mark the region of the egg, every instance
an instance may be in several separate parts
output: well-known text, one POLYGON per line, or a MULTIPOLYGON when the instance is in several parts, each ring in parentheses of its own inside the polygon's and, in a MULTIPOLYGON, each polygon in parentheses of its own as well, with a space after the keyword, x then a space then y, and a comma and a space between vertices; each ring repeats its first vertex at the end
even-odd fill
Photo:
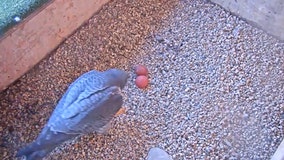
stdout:
POLYGON ((135 67, 135 71, 136 75, 140 76, 141 75, 147 76, 148 74, 148 69, 143 65, 138 65, 135 67))
POLYGON ((139 88, 143 89, 147 87, 149 82, 148 78, 146 77, 148 76, 142 75, 141 75, 137 77, 135 81, 136 86, 139 88))

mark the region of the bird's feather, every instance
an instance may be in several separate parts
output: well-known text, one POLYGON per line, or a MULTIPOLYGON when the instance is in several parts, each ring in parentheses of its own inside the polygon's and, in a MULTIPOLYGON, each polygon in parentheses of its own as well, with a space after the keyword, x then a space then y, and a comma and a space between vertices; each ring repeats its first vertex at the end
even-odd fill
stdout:
POLYGON ((94 94, 87 99, 84 99, 79 102, 73 104, 72 103, 70 107, 57 117, 56 121, 52 121, 52 123, 48 123, 48 126, 54 131, 66 133, 71 134, 82 134, 96 132, 98 131, 98 129, 106 125, 114 116, 117 111, 121 108, 123 100, 120 91, 120 87, 112 86, 98 93, 94 94))
POLYGON ((117 111, 121 108, 123 101, 121 90, 125 85, 128 77, 127 73, 121 70, 115 69, 111 69, 103 72, 95 71, 93 70, 82 75, 70 85, 53 112, 49 120, 36 140, 29 145, 21 149, 17 154, 17 156, 26 156, 27 160, 40 159, 44 157, 60 144, 81 134, 91 133, 95 132, 100 133, 105 133, 109 128, 111 119, 112 119, 117 111))

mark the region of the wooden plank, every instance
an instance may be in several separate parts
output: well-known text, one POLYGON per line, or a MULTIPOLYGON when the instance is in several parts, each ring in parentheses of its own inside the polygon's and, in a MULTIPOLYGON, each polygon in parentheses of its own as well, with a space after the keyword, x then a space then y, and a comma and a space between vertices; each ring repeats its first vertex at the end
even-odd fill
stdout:
POLYGON ((42 9, 33 14, 5 35, 0 41, 0 91, 4 90, 12 83, 20 77, 35 65, 54 49, 65 39, 87 20, 105 4, 110 0, 54 0, 42 9))
POLYGON ((282 0, 210 0, 213 2, 221 6, 225 9, 237 15, 246 20, 251 24, 256 26, 262 29, 271 35, 281 40, 282 41, 284 41, 284 1, 282 0))

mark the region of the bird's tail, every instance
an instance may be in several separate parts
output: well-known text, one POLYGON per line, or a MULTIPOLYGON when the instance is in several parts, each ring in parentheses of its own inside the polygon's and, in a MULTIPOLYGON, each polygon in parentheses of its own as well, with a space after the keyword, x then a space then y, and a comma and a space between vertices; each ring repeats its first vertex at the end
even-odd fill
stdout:
POLYGON ((31 143, 25 147, 21 149, 17 152, 16 157, 26 156, 26 160, 40 160, 48 154, 54 149, 58 146, 64 142, 77 136, 79 135, 73 135, 57 132, 50 131, 50 129, 46 127, 43 130, 35 141, 31 143))
POLYGON ((26 158, 26 160, 39 160, 46 156, 49 152, 50 153, 56 146, 48 148, 42 148, 37 142, 33 142, 31 143, 25 147, 21 149, 17 152, 16 157, 20 157, 25 156, 26 158))

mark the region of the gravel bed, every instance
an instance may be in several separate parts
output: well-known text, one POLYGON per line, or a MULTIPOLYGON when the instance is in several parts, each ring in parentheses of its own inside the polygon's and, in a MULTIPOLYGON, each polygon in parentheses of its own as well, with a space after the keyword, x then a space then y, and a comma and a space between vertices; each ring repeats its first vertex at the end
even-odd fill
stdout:
POLYGON ((7 89, 0 94, 1 119, 0 126, 0 159, 13 159, 16 152, 20 147, 35 139, 50 115, 55 105, 70 83, 81 74, 92 69, 103 70, 113 67, 119 68, 129 71, 130 78, 124 91, 127 113, 116 118, 113 122, 113 126, 109 134, 104 136, 94 134, 82 136, 59 147, 46 158, 46 160, 59 159, 145 159, 150 147, 160 147, 166 151, 175 159, 269 159, 283 139, 284 133, 284 44, 219 7, 207 1, 199 0, 147 0, 135 1, 124 0, 111 2, 104 7, 53 52, 28 73, 7 89), (135 76, 133 70, 134 64, 143 64, 147 66, 150 72, 150 86, 145 90, 138 89, 134 84, 135 76))

